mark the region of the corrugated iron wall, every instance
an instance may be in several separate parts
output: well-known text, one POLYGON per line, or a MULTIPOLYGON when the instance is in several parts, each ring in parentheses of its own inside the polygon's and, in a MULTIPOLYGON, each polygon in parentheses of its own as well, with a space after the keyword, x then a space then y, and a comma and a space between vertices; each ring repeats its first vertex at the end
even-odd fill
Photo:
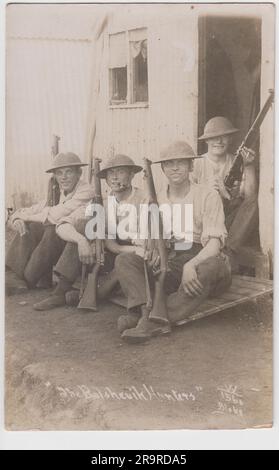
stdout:
MULTIPOLYGON (((108 40, 105 45, 101 80, 101 87, 98 105, 97 136, 96 140, 95 151, 102 159, 106 159, 112 150, 116 153, 125 153, 134 158, 137 163, 141 163, 143 157, 148 156, 152 161, 159 157, 160 149, 174 139, 186 139, 195 149, 197 133, 198 55, 197 50, 198 42, 197 18, 194 14, 183 18, 170 20, 153 18, 144 24, 140 23, 136 26, 147 27, 148 31, 148 70, 149 100, 148 107, 109 107, 108 60, 108 40)), ((158 184, 163 180, 160 170, 154 167, 158 184)), ((142 185, 142 175, 138 175, 136 179, 137 185, 142 185)), ((133 29, 133 23, 127 23, 127 29, 133 29)))
POLYGON ((6 108, 7 112, 6 129, 6 184, 7 204, 16 206, 36 200, 44 195, 48 179, 44 172, 51 162, 51 156, 52 134, 61 136, 60 146, 61 150, 70 150, 85 158, 85 145, 87 125, 87 117, 92 61, 92 47, 89 40, 70 40, 35 38, 7 38, 7 91, 6 108))
MULTIPOLYGON (((61 150, 71 150, 86 158, 86 144, 90 125, 92 89, 97 84, 92 82, 92 68, 95 58, 92 44, 89 39, 64 40, 60 38, 35 38, 13 37, 7 40, 7 125, 6 129, 7 195, 7 204, 17 206, 29 203, 44 195, 48 179, 44 171, 51 161, 52 133, 61 136, 60 146, 61 150)), ((147 27, 148 35, 149 105, 145 108, 109 108, 108 57, 108 42, 106 36, 100 76, 100 92, 97 105, 97 134, 93 152, 105 161, 112 151, 126 153, 140 163, 144 155, 155 160, 163 146, 173 139, 186 139, 195 146, 197 123, 197 46, 197 15, 188 13, 179 19, 176 14, 170 18, 166 12, 161 15, 126 15, 125 24, 127 29, 138 27, 147 27)), ((114 16, 108 27, 119 28, 118 17, 123 22, 123 15, 114 16)), ((155 171, 158 183, 162 180, 159 166, 155 171)), ((142 175, 137 175, 136 184, 142 187, 142 175)))

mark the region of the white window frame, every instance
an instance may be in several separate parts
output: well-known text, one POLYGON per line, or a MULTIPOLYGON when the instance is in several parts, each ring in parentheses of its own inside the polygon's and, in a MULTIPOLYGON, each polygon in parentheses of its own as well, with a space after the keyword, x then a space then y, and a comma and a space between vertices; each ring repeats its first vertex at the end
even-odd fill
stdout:
MULTIPOLYGON (((111 100, 110 96, 111 86, 112 86, 111 79, 111 70, 114 69, 109 67, 108 71, 109 89, 109 109, 119 109, 142 108, 149 108, 149 100, 145 102, 137 102, 133 103, 131 102, 133 95, 132 87, 133 85, 133 66, 132 57, 130 53, 130 49, 129 32, 137 30, 146 30, 147 33, 148 31, 146 27, 139 27, 137 28, 133 28, 128 30, 124 30, 111 33, 108 35, 110 36, 121 33, 125 33, 126 54, 127 58, 127 102, 118 104, 111 104, 110 101, 111 100)), ((146 34, 147 44, 149 47, 148 35, 146 34)), ((147 64, 147 68, 149 71, 149 64, 147 64)), ((148 53, 147 55, 147 62, 148 60, 148 53)))

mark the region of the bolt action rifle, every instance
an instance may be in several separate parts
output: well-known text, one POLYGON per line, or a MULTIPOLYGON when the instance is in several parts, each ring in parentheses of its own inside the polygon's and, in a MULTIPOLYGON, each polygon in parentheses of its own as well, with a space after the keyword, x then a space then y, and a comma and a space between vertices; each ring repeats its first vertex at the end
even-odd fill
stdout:
MULTIPOLYGON (((145 245, 145 251, 146 255, 151 253, 155 248, 157 249, 160 261, 160 265, 159 270, 153 271, 154 283, 154 295, 151 294, 149 275, 150 275, 150 270, 147 259, 144 260, 144 265, 146 288, 147 301, 146 306, 149 311, 149 318, 152 320, 167 324, 169 323, 166 302, 166 297, 164 285, 166 276, 168 269, 168 255, 166 243, 163 237, 163 224, 160 211, 158 217, 158 239, 152 239, 152 231, 151 227, 152 223, 152 216, 149 210, 148 215, 148 238, 145 245)), ((152 162, 146 158, 144 158, 143 168, 146 181, 149 206, 154 205, 159 208, 151 167, 152 162)), ((153 233, 156 233, 155 227, 153 233)), ((155 223, 154 218, 153 221, 155 223)))
MULTIPOLYGON (((80 291, 79 295, 80 301, 77 308, 97 311, 97 292, 99 271, 104 262, 104 240, 100 239, 96 237, 91 243, 95 243, 95 262, 92 269, 92 272, 87 275, 87 269, 88 265, 82 263, 82 274, 80 291)), ((94 185, 94 196, 91 202, 93 206, 96 204, 103 205, 101 189, 101 179, 98 175, 100 168, 100 164, 101 160, 94 157, 91 166, 94 185)))
POLYGON ((244 168, 242 153, 243 148, 246 147, 251 148, 257 137, 261 125, 270 107, 274 100, 274 90, 269 90, 270 94, 265 103, 263 107, 260 111, 241 144, 236 152, 232 165, 229 171, 224 180, 224 184, 229 193, 233 187, 235 182, 241 182, 243 174, 244 168))

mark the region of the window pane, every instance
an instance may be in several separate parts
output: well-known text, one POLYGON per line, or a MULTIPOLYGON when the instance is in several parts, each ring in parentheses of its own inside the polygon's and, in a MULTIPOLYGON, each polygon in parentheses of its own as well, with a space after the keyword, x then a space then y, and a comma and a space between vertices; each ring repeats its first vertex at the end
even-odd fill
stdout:
POLYGON ((130 49, 132 57, 133 68, 133 102, 148 102, 148 76, 147 53, 147 40, 133 41, 130 42, 130 49))
POLYGON ((110 100, 111 104, 119 104, 127 101, 127 67, 118 67, 120 68, 115 68, 110 70, 111 91, 110 96, 110 100))

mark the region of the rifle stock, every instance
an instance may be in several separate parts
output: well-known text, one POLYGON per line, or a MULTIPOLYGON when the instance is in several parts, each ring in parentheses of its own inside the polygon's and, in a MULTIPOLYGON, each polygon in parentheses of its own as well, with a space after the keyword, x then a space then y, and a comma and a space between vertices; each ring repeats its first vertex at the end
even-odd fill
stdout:
MULTIPOLYGON (((80 295, 80 301, 78 305, 79 310, 80 309, 94 311, 98 311, 97 304, 97 292, 98 276, 101 265, 101 263, 96 261, 97 262, 93 265, 92 272, 88 274, 86 286, 80 295)), ((82 281, 82 285, 86 281, 82 281)), ((84 277, 87 274, 83 274, 84 277)))
MULTIPOLYGON (((150 223, 148 223, 149 231, 148 229, 149 242, 151 241, 156 247, 158 251, 160 259, 160 270, 154 277, 154 294, 152 300, 150 288, 148 268, 145 265, 145 278, 147 289, 146 288, 147 298, 147 307, 150 311, 149 316, 151 320, 166 324, 169 324, 166 302, 166 296, 164 287, 168 266, 168 257, 166 245, 163 236, 163 225, 161 216, 159 212, 158 220, 159 224, 159 238, 155 240, 151 240, 150 223)), ((158 202, 151 167, 151 161, 144 157, 144 174, 146 179, 148 192, 149 204, 155 204, 159 207, 158 202)))
POLYGON ((263 107, 258 114, 256 118, 245 137, 238 149, 236 153, 231 167, 229 171, 224 180, 224 184, 226 188, 230 191, 234 185, 235 181, 241 182, 244 168, 243 162, 243 158, 241 154, 243 147, 251 147, 257 137, 258 132, 263 121, 270 107, 274 100, 274 90, 269 90, 270 94, 265 103, 263 107))
MULTIPOLYGON (((88 274, 87 281, 86 280, 87 265, 83 264, 82 267, 82 275, 80 293, 80 301, 78 307, 79 309, 83 309, 97 311, 97 291, 98 277, 100 268, 104 263, 104 245, 103 240, 96 239, 91 242, 95 244, 96 250, 96 260, 92 268, 92 272, 88 274)), ((100 168, 100 159, 94 158, 92 171, 94 183, 94 189, 95 193, 91 204, 102 204, 101 181, 98 175, 100 168)))

